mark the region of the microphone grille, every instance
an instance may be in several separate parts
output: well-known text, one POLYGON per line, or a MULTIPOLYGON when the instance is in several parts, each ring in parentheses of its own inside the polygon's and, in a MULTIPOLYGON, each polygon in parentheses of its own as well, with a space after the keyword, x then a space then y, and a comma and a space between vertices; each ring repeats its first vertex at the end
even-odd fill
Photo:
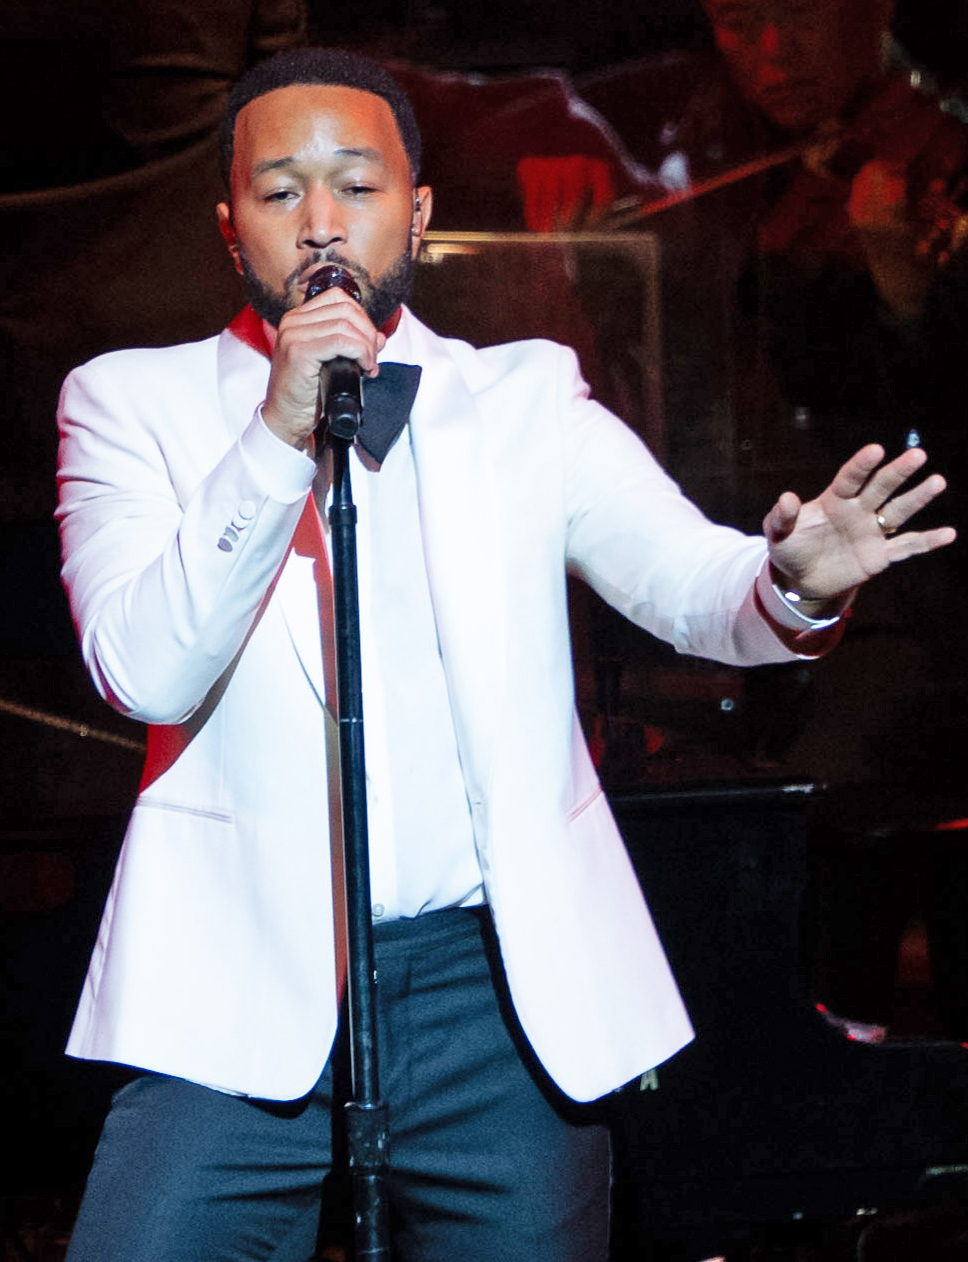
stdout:
POLYGON ((357 301, 361 302, 361 292, 354 276, 347 268, 337 264, 330 263, 322 266, 310 276, 307 286, 305 299, 306 301, 333 287, 339 287, 357 301))

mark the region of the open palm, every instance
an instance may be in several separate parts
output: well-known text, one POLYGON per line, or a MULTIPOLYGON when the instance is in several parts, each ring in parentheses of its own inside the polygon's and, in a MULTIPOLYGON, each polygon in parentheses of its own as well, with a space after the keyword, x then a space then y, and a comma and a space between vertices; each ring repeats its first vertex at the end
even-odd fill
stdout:
POLYGON ((803 504, 793 492, 784 492, 764 520, 764 532, 769 545, 771 562, 804 600, 822 602, 840 597, 898 561, 942 547, 954 541, 957 533, 950 526, 921 531, 900 531, 910 518, 937 497, 947 486, 943 477, 934 473, 912 487, 906 485, 928 458, 921 449, 910 449, 885 464, 883 448, 873 443, 861 449, 842 466, 828 487, 816 498, 803 504))

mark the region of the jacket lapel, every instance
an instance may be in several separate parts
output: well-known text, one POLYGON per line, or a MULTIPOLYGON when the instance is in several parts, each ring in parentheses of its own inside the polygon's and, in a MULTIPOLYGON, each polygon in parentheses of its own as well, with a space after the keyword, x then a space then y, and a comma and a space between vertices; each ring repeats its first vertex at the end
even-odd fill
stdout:
POLYGON ((411 426, 420 519, 429 584, 467 788, 472 801, 483 797, 488 786, 503 704, 507 642, 507 597, 500 566, 500 525, 493 508, 498 501, 492 457, 487 443, 486 426, 465 380, 444 343, 408 314, 401 341, 387 355, 422 364, 423 375, 411 417, 411 426))
POLYGON ((292 545, 277 582, 276 595, 294 647, 309 680, 321 704, 328 706, 334 717, 338 714, 336 686, 335 639, 333 628, 333 596, 331 570, 323 536, 323 530, 313 497, 309 495, 293 538, 292 545))

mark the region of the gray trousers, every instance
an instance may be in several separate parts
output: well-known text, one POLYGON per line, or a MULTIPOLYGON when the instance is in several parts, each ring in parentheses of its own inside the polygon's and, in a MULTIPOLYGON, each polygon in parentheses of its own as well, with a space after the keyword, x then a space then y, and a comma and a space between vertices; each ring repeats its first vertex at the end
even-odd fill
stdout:
MULTIPOLYGON (((395 1259, 409 1262, 606 1262, 610 1162, 607 1130, 594 1112, 565 1100, 535 1062, 510 1011, 488 913, 479 909, 437 912, 380 926, 375 933, 382 1093, 389 1106, 390 1148, 389 1196, 395 1259)), ((292 1104, 236 1098, 165 1075, 141 1075, 118 1091, 103 1130, 68 1254, 68 1262, 216 1262, 246 1259, 306 1262, 318 1245, 348 1237, 350 1210, 341 1109, 349 1087, 343 1031, 314 1092, 292 1104)))

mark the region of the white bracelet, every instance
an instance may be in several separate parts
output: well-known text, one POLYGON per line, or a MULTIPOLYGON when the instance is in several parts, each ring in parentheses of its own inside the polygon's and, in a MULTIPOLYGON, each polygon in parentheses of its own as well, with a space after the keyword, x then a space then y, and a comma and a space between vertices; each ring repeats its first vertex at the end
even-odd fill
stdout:
POLYGON ((771 586, 773 591, 788 611, 792 614, 806 627, 813 629, 822 629, 833 625, 840 620, 842 614, 821 618, 814 618, 807 615, 798 607, 800 602, 803 598, 795 590, 782 588, 775 581, 771 581, 771 586))
POLYGON ((797 632, 805 632, 824 629, 833 626, 841 620, 842 612, 831 617, 813 618, 807 615, 797 605, 802 598, 798 593, 774 581, 771 565, 767 561, 757 575, 756 586, 759 598, 764 610, 773 621, 789 630, 797 632))

